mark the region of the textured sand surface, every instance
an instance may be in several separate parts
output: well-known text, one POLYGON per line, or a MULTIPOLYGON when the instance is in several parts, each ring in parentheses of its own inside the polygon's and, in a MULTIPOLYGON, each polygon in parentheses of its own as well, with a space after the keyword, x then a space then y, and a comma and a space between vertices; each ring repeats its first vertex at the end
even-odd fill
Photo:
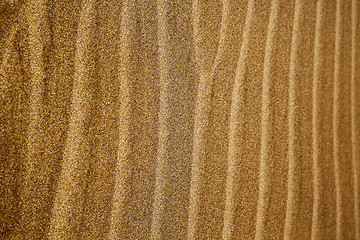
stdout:
POLYGON ((136 0, 0 0, 0 239, 311 239, 360 240, 360 0, 136 0))

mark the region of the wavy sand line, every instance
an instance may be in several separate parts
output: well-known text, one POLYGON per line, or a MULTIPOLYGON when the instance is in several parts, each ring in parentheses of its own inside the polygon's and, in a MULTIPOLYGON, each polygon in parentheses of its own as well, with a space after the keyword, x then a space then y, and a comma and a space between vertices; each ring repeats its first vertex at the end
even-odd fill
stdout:
POLYGON ((300 36, 298 34, 300 30, 300 22, 303 15, 303 1, 295 0, 295 7, 293 27, 292 35, 291 48, 290 64, 289 79, 289 114, 288 112, 289 129, 288 144, 289 142, 288 153, 289 166, 288 175, 288 189, 287 202, 285 222, 284 235, 284 239, 290 239, 294 222, 296 221, 297 198, 299 189, 299 183, 296 179, 296 174, 298 174, 296 170, 297 163, 296 162, 296 131, 295 127, 296 121, 296 88, 297 82, 296 75, 297 67, 298 51, 301 39, 299 40, 300 36))
POLYGON ((188 230, 188 239, 194 239, 196 236, 198 228, 200 205, 202 191, 204 164, 206 151, 205 150, 206 146, 205 133, 206 132, 209 120, 210 105, 212 85, 216 69, 219 64, 225 48, 225 43, 229 21, 230 9, 230 5, 229 0, 223 1, 222 16, 220 31, 220 36, 219 43, 213 66, 210 73, 207 72, 203 57, 201 46, 202 37, 200 33, 200 8, 198 0, 193 0, 192 5, 194 40, 196 61, 200 74, 200 81, 198 89, 197 100, 195 110, 195 117, 193 143, 191 179, 189 211, 188 230))
POLYGON ((318 92, 319 90, 320 73, 321 49, 320 36, 321 32, 321 28, 323 19, 322 18, 324 10, 323 0, 319 0, 317 3, 316 22, 315 32, 314 51, 314 67, 313 86, 312 93, 313 97, 312 116, 312 127, 313 163, 314 192, 313 212, 312 221, 312 228, 311 239, 318 239, 320 234, 319 217, 320 193, 321 185, 320 180, 321 182, 319 159, 320 150, 319 141, 320 126, 319 125, 319 110, 318 102, 320 101, 318 92))
POLYGON ((90 95, 89 85, 91 81, 91 66, 90 62, 93 56, 90 53, 91 29, 95 16, 95 0, 88 0, 83 2, 78 29, 76 46, 75 61, 75 68, 74 85, 71 100, 71 109, 69 127, 62 164, 62 168, 57 191, 55 195, 52 219, 49 237, 51 239, 59 239, 76 238, 80 227, 80 223, 82 218, 83 196, 86 175, 88 167, 88 141, 86 137, 85 121, 87 120, 90 109, 89 103, 90 95))
POLYGON ((358 123, 359 121, 356 110, 356 104, 358 99, 358 92, 356 88, 358 86, 356 82, 356 78, 357 74, 356 65, 357 49, 356 49, 358 25, 357 26, 358 11, 357 13, 358 1, 354 0, 352 2, 352 23, 351 46, 352 50, 351 59, 351 131, 352 153, 352 166, 353 170, 354 192, 354 203, 355 225, 355 238, 360 240, 360 216, 359 187, 360 189, 359 182, 359 158, 358 154, 359 152, 358 148, 359 144, 358 133, 358 123))
POLYGON ((238 129, 242 127, 242 123, 238 119, 239 113, 244 106, 243 100, 243 85, 245 80, 246 68, 246 64, 248 53, 254 11, 255 5, 255 1, 253 0, 248 2, 245 24, 245 28, 243 34, 243 41, 240 50, 240 54, 237 66, 232 95, 232 98, 230 114, 230 120, 228 160, 228 168, 226 180, 226 187, 225 192, 226 196, 224 218, 223 239, 230 239, 233 231, 234 212, 235 210, 234 204, 235 204, 235 184, 236 166, 242 160, 237 158, 239 149, 236 146, 238 129))
MULTIPOLYGON (((44 111, 45 69, 44 55, 45 43, 45 28, 47 27, 46 10, 46 0, 29 1, 24 10, 26 18, 28 22, 30 71, 30 85, 31 87, 29 99, 29 120, 27 132, 25 168, 25 175, 22 184, 22 190, 20 193, 22 213, 21 217, 22 221, 20 224, 20 236, 26 238, 39 238, 41 233, 45 230, 47 223, 43 213, 41 221, 33 212, 38 212, 42 209, 46 208, 51 171, 47 161, 41 153, 45 151, 44 147, 44 111)), ((14 37, 20 26, 16 23, 13 29, 15 31, 11 33, 10 37, 14 37)))
POLYGON ((135 13, 135 5, 134 1, 129 0, 123 2, 121 13, 121 36, 119 53, 120 57, 119 76, 121 85, 120 88, 120 104, 118 132, 119 132, 119 143, 115 171, 115 183, 113 195, 112 208, 110 222, 109 239, 117 239, 121 238, 121 228, 124 218, 125 206, 125 201, 127 196, 130 191, 128 185, 131 174, 131 164, 128 158, 130 148, 129 144, 130 132, 131 110, 131 89, 130 82, 131 74, 129 66, 131 66, 131 49, 132 33, 135 26, 135 20, 133 16, 135 13))
POLYGON ((269 20, 265 51, 262 90, 261 124, 261 151, 259 177, 259 194, 258 201, 256 222, 255 239, 259 240, 264 238, 265 225, 266 221, 266 213, 269 205, 270 177, 269 175, 271 170, 268 164, 270 157, 269 155, 271 150, 270 145, 271 139, 270 135, 271 125, 270 119, 271 111, 270 107, 271 99, 270 91, 271 87, 271 72, 273 64, 275 44, 275 38, 278 22, 279 0, 276 0, 272 2, 270 17, 269 20))
POLYGON ((151 239, 161 239, 161 233, 162 217, 164 209, 164 198, 165 194, 164 192, 166 177, 165 173, 166 171, 166 160, 168 155, 167 144, 169 136, 169 123, 170 105, 169 101, 170 83, 171 80, 169 75, 170 69, 170 62, 169 35, 167 19, 166 15, 168 11, 168 4, 166 0, 158 0, 157 3, 158 32, 159 54, 160 78, 160 99, 159 122, 159 134, 158 155, 156 165, 156 173, 155 188, 151 230, 151 239))
POLYGON ((333 148, 334 160, 335 180, 336 202, 336 239, 342 239, 341 235, 342 231, 342 224, 343 212, 341 207, 343 200, 341 194, 341 183, 340 179, 341 175, 340 169, 339 148, 339 133, 338 131, 340 123, 339 113, 340 109, 339 103, 340 95, 340 69, 341 61, 340 63, 341 51, 341 30, 342 26, 341 15, 341 0, 336 0, 336 16, 335 39, 335 58, 334 81, 334 90, 333 94, 334 99, 333 114, 333 142, 334 140, 333 148))

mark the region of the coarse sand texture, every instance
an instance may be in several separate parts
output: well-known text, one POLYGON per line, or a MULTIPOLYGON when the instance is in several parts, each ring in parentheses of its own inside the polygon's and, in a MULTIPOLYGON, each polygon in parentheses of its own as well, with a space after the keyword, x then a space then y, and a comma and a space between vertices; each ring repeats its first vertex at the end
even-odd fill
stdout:
POLYGON ((270 240, 274 239, 297 240, 360 240, 360 0, 0 0, 0 240, 70 240, 181 239, 270 240))

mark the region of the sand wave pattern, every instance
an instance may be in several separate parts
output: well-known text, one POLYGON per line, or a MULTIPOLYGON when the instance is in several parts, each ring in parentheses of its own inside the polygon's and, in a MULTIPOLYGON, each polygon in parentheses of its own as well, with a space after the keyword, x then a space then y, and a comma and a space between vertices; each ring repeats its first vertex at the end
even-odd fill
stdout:
POLYGON ((360 240, 360 0, 355 0, 222 0, 106 0, 2 0, 0 7, 0 239, 257 239, 316 239, 360 240))

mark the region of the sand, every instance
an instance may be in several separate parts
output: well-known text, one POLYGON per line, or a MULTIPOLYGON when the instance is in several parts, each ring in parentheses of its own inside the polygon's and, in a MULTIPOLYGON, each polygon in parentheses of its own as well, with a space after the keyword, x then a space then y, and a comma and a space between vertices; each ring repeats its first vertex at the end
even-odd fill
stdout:
POLYGON ((0 239, 345 239, 360 239, 360 1, 356 0, 274 0, 224 1, 186 0, 140 0, 136 1, 66 0, 5 0, 0 3, 0 127, 1 131, 0 154, 0 239))

